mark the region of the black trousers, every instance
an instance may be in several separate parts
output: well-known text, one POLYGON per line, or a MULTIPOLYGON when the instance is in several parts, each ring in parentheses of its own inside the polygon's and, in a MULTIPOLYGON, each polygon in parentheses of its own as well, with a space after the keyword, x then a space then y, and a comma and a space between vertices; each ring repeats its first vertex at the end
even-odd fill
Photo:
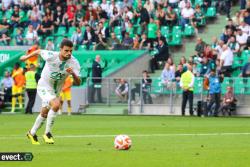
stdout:
MULTIPOLYGON (((152 98, 149 92, 145 91, 142 90, 144 104, 153 104, 152 98)), ((137 92, 140 96, 140 88, 138 87, 134 88, 131 90, 131 100, 134 101, 135 99, 135 95, 137 92)))
MULTIPOLYGON (((91 103, 95 103, 95 94, 97 94, 97 101, 98 103, 102 103, 103 102, 102 99, 101 91, 101 87, 99 88, 100 87, 96 87, 96 84, 93 84, 91 88, 90 95, 90 101, 91 103)), ((97 85, 100 85, 99 82, 97 85)))
POLYGON ((12 96, 12 87, 8 88, 4 88, 4 102, 11 102, 12 96))
POLYGON ((28 100, 29 98, 25 112, 26 114, 30 113, 28 114, 32 114, 32 109, 34 105, 36 97, 36 94, 37 90, 35 89, 26 89, 27 94, 28 96, 28 100))
POLYGON ((189 91, 189 90, 187 91, 183 91, 182 107, 182 115, 185 115, 185 110, 187 101, 189 101, 189 111, 190 115, 193 115, 193 91, 189 91))
POLYGON ((207 112, 208 110, 208 114, 206 115, 212 115, 216 116, 218 115, 218 111, 220 107, 220 93, 213 93, 215 94, 210 94, 210 101, 208 105, 207 112), (211 110, 211 109, 213 105, 214 103, 215 105, 215 110, 213 114, 211 110))

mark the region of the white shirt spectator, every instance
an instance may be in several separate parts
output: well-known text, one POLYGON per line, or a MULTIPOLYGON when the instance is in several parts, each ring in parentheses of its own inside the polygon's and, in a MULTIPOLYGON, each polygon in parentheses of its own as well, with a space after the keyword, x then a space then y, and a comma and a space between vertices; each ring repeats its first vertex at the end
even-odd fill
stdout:
POLYGON ((243 33, 244 34, 245 34, 249 35, 250 31, 250 26, 249 26, 246 24, 245 26, 241 26, 243 25, 239 26, 239 29, 241 29, 243 33))
POLYGON ((238 35, 240 34, 236 35, 236 40, 239 44, 243 45, 241 44, 246 44, 248 36, 247 34, 243 33, 242 35, 238 35))
POLYGON ((182 17, 186 19, 189 18, 193 16, 195 11, 194 10, 194 9, 190 7, 189 9, 185 7, 186 8, 183 8, 181 13, 182 17))
POLYGON ((224 61, 223 66, 232 66, 233 62, 233 53, 229 47, 228 49, 222 52, 220 59, 224 61))
POLYGON ((11 2, 10 0, 2 0, 2 6, 6 9, 10 6, 11 2))
POLYGON ((179 2, 179 0, 168 0, 169 3, 175 3, 179 2))
POLYGON ((184 9, 185 8, 187 3, 190 3, 190 1, 188 0, 186 3, 185 0, 181 0, 183 1, 179 2, 179 5, 178 5, 180 9, 184 9))
POLYGON ((108 13, 109 13, 110 9, 108 4, 107 3, 103 3, 100 5, 102 9, 108 13))
POLYGON ((38 39, 38 36, 36 31, 34 30, 32 31, 27 31, 27 33, 25 37, 27 41, 27 44, 30 45, 34 44, 34 41, 35 43, 38 39))

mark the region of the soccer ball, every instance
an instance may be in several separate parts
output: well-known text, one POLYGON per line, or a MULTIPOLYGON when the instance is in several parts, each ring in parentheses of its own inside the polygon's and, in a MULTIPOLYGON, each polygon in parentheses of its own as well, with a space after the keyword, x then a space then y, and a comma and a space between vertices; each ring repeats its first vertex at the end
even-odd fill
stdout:
POLYGON ((132 142, 129 136, 127 135, 119 135, 115 137, 114 144, 115 149, 120 150, 127 150, 131 147, 132 143, 132 142))

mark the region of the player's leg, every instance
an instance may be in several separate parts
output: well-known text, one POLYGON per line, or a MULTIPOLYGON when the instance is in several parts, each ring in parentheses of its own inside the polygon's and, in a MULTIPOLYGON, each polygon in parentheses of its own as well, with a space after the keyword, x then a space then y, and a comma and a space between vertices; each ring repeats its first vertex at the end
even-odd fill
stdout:
POLYGON ((16 97, 17 94, 17 87, 18 86, 14 85, 12 87, 12 102, 11 100, 12 107, 11 112, 15 112, 16 100, 17 95, 16 97))
POLYGON ((65 96, 63 92, 61 92, 60 95, 60 108, 58 112, 59 115, 63 114, 62 113, 62 108, 65 98, 65 96))
POLYGON ((39 115, 38 115, 34 124, 30 131, 29 131, 27 135, 30 140, 31 140, 32 144, 39 145, 40 143, 39 144, 38 139, 36 134, 37 130, 41 127, 47 117, 48 111, 49 113, 49 108, 47 107, 43 107, 39 115))
POLYGON ((51 129, 54 123, 54 120, 58 111, 60 108, 60 98, 53 98, 55 99, 51 100, 49 104, 50 104, 50 109, 48 113, 46 125, 45 134, 43 136, 44 139, 47 144, 54 144, 54 142, 53 137, 51 133, 51 129))

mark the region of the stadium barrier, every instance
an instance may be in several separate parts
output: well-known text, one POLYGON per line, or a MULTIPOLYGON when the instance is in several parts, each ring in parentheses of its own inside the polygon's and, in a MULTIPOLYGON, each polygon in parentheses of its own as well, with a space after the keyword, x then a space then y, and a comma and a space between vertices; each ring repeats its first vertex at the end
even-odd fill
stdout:
MULTIPOLYGON (((182 91, 180 87, 178 82, 174 81, 170 82, 167 84, 162 83, 161 78, 152 78, 152 82, 150 86, 142 83, 142 78, 123 78, 128 85, 128 89, 127 96, 122 99, 118 96, 116 91, 119 84, 118 80, 122 78, 102 78, 101 84, 93 84, 92 79, 88 77, 87 84, 87 91, 85 92, 85 96, 84 109, 81 111, 86 114, 120 114, 143 115, 181 115, 181 111, 182 91), (98 99, 97 94, 98 88, 101 92, 102 99, 99 102, 98 99), (95 88, 95 98, 93 102, 92 96, 95 88)), ((226 86, 232 86, 237 100, 238 100, 237 105, 239 109, 238 115, 245 115, 250 114, 246 109, 250 107, 248 103, 250 91, 250 79, 246 78, 225 78, 221 85, 222 91, 221 100, 226 92, 226 86)), ((194 113, 197 109, 197 105, 198 101, 205 101, 209 100, 208 91, 203 88, 203 78, 196 77, 194 85, 194 97, 193 101, 194 107, 194 113)), ((188 113, 188 105, 187 103, 186 113, 188 113)))

